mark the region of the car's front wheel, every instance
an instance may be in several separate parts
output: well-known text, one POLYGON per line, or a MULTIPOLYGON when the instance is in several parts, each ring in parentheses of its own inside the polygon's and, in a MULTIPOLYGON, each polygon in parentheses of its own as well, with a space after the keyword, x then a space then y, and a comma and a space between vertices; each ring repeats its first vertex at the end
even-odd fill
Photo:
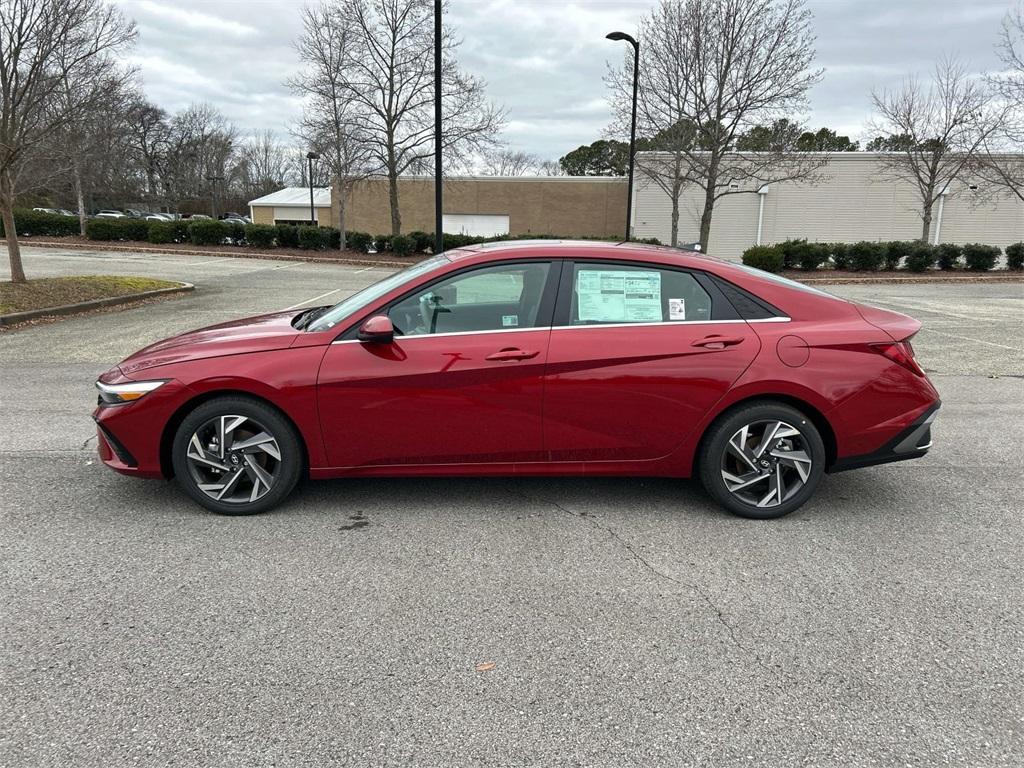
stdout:
POLYGON ((299 438, 294 428, 278 411, 264 403, 244 397, 225 396, 202 403, 186 416, 176 432, 172 447, 172 458, 176 479, 187 494, 201 505, 217 513, 231 515, 251 515, 268 510, 280 503, 293 489, 299 478, 303 463, 303 454, 299 438))
POLYGON ((730 512, 747 518, 766 519, 781 517, 799 508, 811 497, 824 472, 826 455, 822 439, 815 425, 801 412, 785 404, 773 402, 760 402, 738 408, 713 424, 703 442, 698 461, 701 481, 709 494, 730 512))

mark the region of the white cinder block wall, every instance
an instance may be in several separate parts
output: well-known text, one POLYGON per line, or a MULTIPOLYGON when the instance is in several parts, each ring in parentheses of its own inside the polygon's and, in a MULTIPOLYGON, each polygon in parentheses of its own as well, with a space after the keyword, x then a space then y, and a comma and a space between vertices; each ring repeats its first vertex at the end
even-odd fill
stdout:
MULTIPOLYGON (((833 153, 818 174, 817 184, 784 182, 770 185, 765 195, 761 244, 770 244, 794 237, 823 242, 855 242, 861 240, 908 240, 920 237, 919 203, 914 186, 905 181, 893 178, 878 153, 833 153)), ((954 182, 944 202, 939 241, 957 243, 980 242, 1001 247, 1024 240, 1024 204, 1009 194, 988 189, 970 190, 967 181, 954 182)), ((737 261, 745 249, 756 243, 759 195, 752 192, 725 196, 716 202, 708 253, 737 261)), ((634 232, 637 237, 656 237, 666 244, 670 242, 671 222, 671 200, 666 192, 638 171, 634 187, 634 232)), ((685 188, 680 201, 679 243, 698 241, 703 195, 698 187, 685 188)), ((934 243, 939 204, 933 209, 932 238, 934 243)))

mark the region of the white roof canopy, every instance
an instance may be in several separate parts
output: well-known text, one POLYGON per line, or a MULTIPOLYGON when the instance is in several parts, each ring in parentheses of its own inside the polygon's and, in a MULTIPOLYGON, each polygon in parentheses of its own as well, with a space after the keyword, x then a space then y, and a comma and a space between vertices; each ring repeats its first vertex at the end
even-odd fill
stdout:
MULTIPOLYGON (((288 187, 248 202, 249 206, 298 207, 309 207, 310 201, 309 187, 288 187)), ((331 207, 331 187, 326 188, 314 188, 313 198, 315 207, 331 207)))

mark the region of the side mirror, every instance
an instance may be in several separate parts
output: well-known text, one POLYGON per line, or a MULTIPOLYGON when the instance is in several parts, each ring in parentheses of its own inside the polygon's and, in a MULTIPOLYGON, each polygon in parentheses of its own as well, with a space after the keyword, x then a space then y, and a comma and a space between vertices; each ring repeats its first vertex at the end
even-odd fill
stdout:
POLYGON ((394 327, 390 318, 385 315, 377 315, 369 318, 360 326, 358 335, 359 341, 366 343, 372 343, 391 344, 394 339, 394 327))

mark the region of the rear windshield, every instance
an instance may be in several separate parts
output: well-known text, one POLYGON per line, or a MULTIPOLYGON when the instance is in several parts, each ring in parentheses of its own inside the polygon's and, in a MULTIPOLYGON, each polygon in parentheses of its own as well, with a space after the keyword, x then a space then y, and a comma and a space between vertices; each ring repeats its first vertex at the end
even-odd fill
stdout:
POLYGON ((810 293, 842 301, 846 301, 845 300, 830 293, 784 277, 779 275, 742 264, 736 263, 730 263, 730 266, 747 273, 772 282, 810 293))

